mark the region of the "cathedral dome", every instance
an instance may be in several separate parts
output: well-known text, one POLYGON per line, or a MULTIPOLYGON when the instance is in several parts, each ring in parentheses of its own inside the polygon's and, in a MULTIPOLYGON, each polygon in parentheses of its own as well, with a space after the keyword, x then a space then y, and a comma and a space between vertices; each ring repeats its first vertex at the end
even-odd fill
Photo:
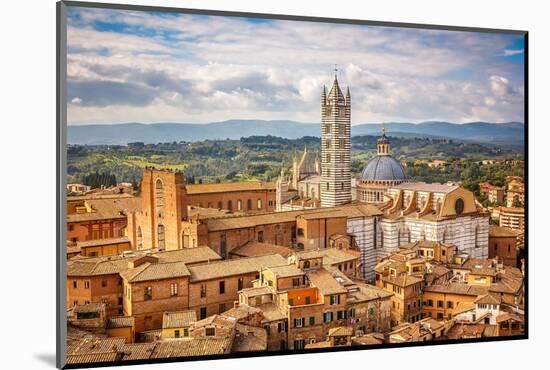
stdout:
POLYGON ((406 181, 406 176, 404 170, 400 163, 396 159, 389 155, 378 155, 378 156, 370 160, 363 170, 361 177, 361 181, 406 181))

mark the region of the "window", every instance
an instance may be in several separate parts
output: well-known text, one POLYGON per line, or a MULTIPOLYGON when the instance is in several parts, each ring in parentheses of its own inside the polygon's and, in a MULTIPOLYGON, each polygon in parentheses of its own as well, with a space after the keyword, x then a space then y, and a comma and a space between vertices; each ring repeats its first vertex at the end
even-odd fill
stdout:
POLYGON ((106 287, 107 287, 107 281, 106 280, 102 280, 101 285, 103 288, 106 287))
POLYGON ((74 229, 74 225, 73 224, 69 224, 68 226, 68 230, 71 231, 75 230, 74 229))
POLYGON ((73 288, 77 288, 77 282, 75 279, 73 282, 73 288))
POLYGON ((443 308, 443 301, 439 300, 437 302, 437 307, 439 308, 443 308))
POLYGON ((331 295, 330 298, 330 304, 332 305, 336 305, 340 304, 340 296, 338 295, 331 295))
POLYGON ((293 299, 291 298, 288 299, 288 304, 289 306, 293 306, 293 299))
POLYGON ((311 304, 311 301, 310 296, 306 296, 305 299, 305 304, 311 304))
POLYGON ((228 200, 227 205, 227 209, 230 211, 232 211, 232 200, 228 200))
POLYGON ((452 309, 453 307, 453 303, 452 301, 448 301, 447 304, 447 308, 448 308, 452 309))
POLYGON ((200 310, 200 315, 199 315, 201 320, 206 318, 207 316, 207 307, 201 307, 200 310))
POLYGON ((226 307, 225 303, 221 303, 220 305, 219 303, 219 312, 220 314, 226 311, 226 307))
POLYGON ((200 296, 201 298, 205 298, 206 296, 206 285, 204 282, 202 285, 201 283, 200 292, 200 296))
POLYGON ((184 328, 183 331, 183 335, 184 337, 188 337, 189 335, 189 330, 188 328, 184 328))
POLYGON ((337 311, 337 318, 338 320, 342 320, 347 318, 347 311, 343 310, 339 310, 341 311, 337 311))
POLYGON ((264 325, 264 329, 266 332, 267 336, 271 335, 270 334, 270 329, 271 329, 270 325, 264 325))
POLYGON ((160 224, 159 224, 157 228, 157 230, 158 236, 157 234, 158 242, 158 249, 160 250, 164 250, 165 248, 165 229, 164 225, 160 224))
POLYGON ((177 296, 178 294, 178 285, 177 283, 174 283, 170 284, 170 295, 173 296, 177 296))
POLYGON ((258 242, 264 242, 264 232, 262 231, 258 231, 258 235, 257 238, 258 242))
POLYGON ((286 332, 286 322, 279 322, 277 325, 277 329, 278 333, 285 332, 286 332))
POLYGON ((253 200, 249 199, 247 201, 247 208, 248 210, 252 210, 252 201, 253 200))
POLYGON ((152 287, 150 286, 144 288, 144 300, 151 300, 152 298, 152 287))
POLYGON ((298 228, 297 231, 297 235, 299 236, 303 236, 304 234, 304 229, 302 228, 298 228))
POLYGON ((298 278, 294 278, 292 279, 293 287, 295 287, 295 288, 300 286, 300 279, 298 278))
POLYGON ((225 294, 225 281, 220 281, 219 284, 219 294, 225 294))
POLYGON ((432 307, 433 307, 433 300, 429 299, 426 303, 427 306, 432 307))
POLYGON ((310 316, 309 319, 309 325, 311 326, 315 325, 315 318, 314 316, 310 316))
POLYGON ((243 283, 243 278, 239 278, 238 281, 238 290, 242 290, 243 289, 244 281, 243 283))
POLYGON ((273 207, 274 203, 273 205, 274 202, 271 200, 268 201, 268 206, 271 207, 273 207))
POLYGON ((180 338, 180 330, 175 330, 174 333, 174 337, 176 338, 180 338))
POLYGON ((372 307, 370 308, 369 309, 369 316, 374 316, 374 314, 375 312, 373 307, 372 307))
POLYGON ((294 326, 295 328, 299 328, 303 327, 304 321, 304 319, 302 318, 295 318, 294 321, 294 326))
POLYGON ((356 310, 355 308, 351 308, 349 311, 349 317, 355 317, 356 315, 356 310))
POLYGON ((299 350, 305 349, 304 348, 305 344, 305 340, 304 339, 294 340, 294 349, 299 350))
POLYGON ((85 289, 89 289, 90 287, 90 282, 91 281, 88 280, 84 281, 84 287, 85 289))
POLYGON ((218 209, 222 209, 223 207, 222 202, 220 201, 218 201, 217 206, 218 209))
POLYGON ((215 336, 215 329, 214 327, 210 327, 205 329, 205 335, 208 336, 215 336))
POLYGON ((331 312, 325 312, 323 315, 323 320, 325 323, 332 322, 333 317, 333 313, 331 312))
POLYGON ((455 211, 458 216, 464 212, 464 202, 462 198, 458 198, 455 202, 455 211))
POLYGON ((263 200, 259 199, 257 201, 257 209, 262 209, 262 201, 263 200))

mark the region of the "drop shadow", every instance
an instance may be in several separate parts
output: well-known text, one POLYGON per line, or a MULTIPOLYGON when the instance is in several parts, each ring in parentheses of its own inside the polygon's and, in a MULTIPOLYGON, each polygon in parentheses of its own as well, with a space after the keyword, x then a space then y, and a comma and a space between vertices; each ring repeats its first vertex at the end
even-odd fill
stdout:
POLYGON ((43 353, 39 354, 34 354, 34 357, 40 361, 55 368, 56 366, 56 355, 51 353, 43 353))

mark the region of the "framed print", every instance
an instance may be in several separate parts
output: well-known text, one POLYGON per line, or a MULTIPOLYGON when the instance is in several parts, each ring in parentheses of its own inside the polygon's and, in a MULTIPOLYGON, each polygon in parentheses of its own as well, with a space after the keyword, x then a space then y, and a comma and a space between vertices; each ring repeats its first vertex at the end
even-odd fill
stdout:
POLYGON ((526 339, 528 314, 527 131, 527 32, 312 17, 73 2, 58 2, 58 225, 58 368, 72 368, 387 348, 399 353, 399 347, 526 339))

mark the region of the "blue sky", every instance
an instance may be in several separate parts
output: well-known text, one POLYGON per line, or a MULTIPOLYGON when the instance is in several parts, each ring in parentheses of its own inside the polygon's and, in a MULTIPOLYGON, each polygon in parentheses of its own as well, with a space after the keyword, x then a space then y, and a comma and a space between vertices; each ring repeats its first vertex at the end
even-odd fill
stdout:
POLYGON ((352 123, 385 122, 414 122, 441 120, 459 123, 478 121, 500 122, 523 121, 524 90, 523 38, 517 35, 415 29, 209 16, 69 7, 68 15, 68 124, 138 122, 211 122, 232 119, 287 119, 308 122, 319 122, 319 100, 322 86, 332 84, 334 64, 338 64, 338 77, 341 85, 350 86, 352 97, 352 123))

